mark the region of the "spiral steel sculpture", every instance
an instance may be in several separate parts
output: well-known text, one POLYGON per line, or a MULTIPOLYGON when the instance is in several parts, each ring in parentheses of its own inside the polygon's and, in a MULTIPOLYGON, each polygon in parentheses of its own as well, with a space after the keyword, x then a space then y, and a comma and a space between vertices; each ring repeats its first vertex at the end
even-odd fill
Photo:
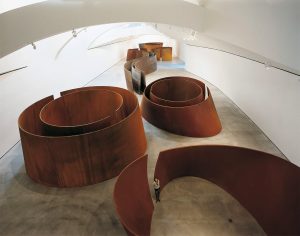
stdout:
POLYGON ((51 186, 66 187, 83 186, 100 182, 118 175, 123 168, 144 153, 146 149, 146 141, 139 107, 137 99, 131 92, 117 87, 95 86, 75 89, 63 92, 61 97, 54 101, 53 96, 47 97, 33 104, 23 111, 19 118, 19 129, 27 174, 36 182, 51 186))
POLYGON ((150 123, 157 127, 176 134, 195 137, 206 137, 218 134, 222 129, 220 121, 209 89, 207 87, 207 97, 205 100, 205 92, 206 94, 205 84, 198 80, 186 77, 177 77, 168 77, 157 80, 146 87, 143 97, 141 107, 143 117, 150 123))

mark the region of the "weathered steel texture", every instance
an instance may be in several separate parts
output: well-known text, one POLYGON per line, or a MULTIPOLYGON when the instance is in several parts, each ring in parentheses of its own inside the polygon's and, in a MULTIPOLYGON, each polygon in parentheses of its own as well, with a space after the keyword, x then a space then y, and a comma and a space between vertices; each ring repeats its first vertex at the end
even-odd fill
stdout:
POLYGON ((177 107, 187 106, 199 103, 203 101, 204 97, 203 90, 202 92, 202 87, 198 86, 198 84, 193 82, 193 81, 178 77, 177 79, 165 79, 158 81, 151 86, 150 95, 150 100, 158 104, 166 106, 177 107))
POLYGON ((127 54, 126 61, 129 61, 143 56, 143 52, 137 48, 133 48, 135 49, 128 49, 127 54))
POLYGON ((211 181, 225 190, 238 200, 254 217, 268 235, 300 235, 300 168, 293 164, 280 158, 264 152, 238 147, 212 145, 204 146, 193 146, 167 150, 160 153, 156 164, 155 175, 159 180, 162 188, 173 179, 185 176, 196 176, 211 181))
POLYGON ((126 83, 127 89, 132 92, 134 92, 133 85, 131 70, 132 62, 134 61, 127 61, 124 65, 124 71, 126 83))
POLYGON ((146 155, 138 159, 133 162, 124 169, 119 176, 116 182, 114 190, 114 197, 115 207, 120 219, 120 220, 128 235, 144 235, 142 236, 150 235, 151 219, 154 208, 149 188, 149 185, 147 175, 147 155, 146 155))
POLYGON ((154 55, 152 56, 148 56, 142 57, 134 61, 133 64, 135 68, 141 71, 146 75, 151 73, 157 70, 157 61, 155 56, 154 55))
POLYGON ((132 64, 131 72, 133 87, 133 89, 136 93, 141 94, 144 92, 146 86, 145 75, 142 71, 136 68, 134 64, 132 64))
MULTIPOLYGON (((62 187, 67 187, 82 186, 97 183, 112 178, 119 174, 122 169, 134 160, 145 153, 147 144, 142 122, 140 110, 136 96, 127 90, 121 88, 104 86, 96 86, 94 87, 87 87, 61 92, 62 96, 69 94, 70 98, 75 98, 79 92, 86 91, 110 91, 118 94, 122 97, 123 103, 123 119, 109 126, 84 133, 76 135, 60 136, 49 136, 47 128, 40 119, 40 112, 47 104, 53 100, 53 97, 47 97, 30 106, 22 112, 19 118, 19 128, 25 163, 26 170, 31 179, 39 183, 51 186, 62 187)), ((91 103, 99 103, 98 99, 89 101, 94 109, 96 105, 91 103)), ((78 107, 77 113, 86 112, 82 107, 78 107)), ((54 127, 57 122, 53 122, 50 126, 54 127)), ((56 111, 55 102, 53 102, 54 106, 53 110, 56 111)), ((57 126, 56 131, 63 127, 57 126)), ((46 117, 46 121, 50 117, 46 117)))
POLYGON ((194 137, 206 137, 216 135, 221 131, 222 127, 209 89, 207 87, 208 94, 205 100, 205 84, 193 78, 173 76, 175 77, 168 77, 157 80, 147 86, 142 99, 141 108, 143 117, 150 123, 157 127, 176 134, 194 137), (172 95, 165 95, 161 98, 159 93, 155 94, 153 92, 160 89, 156 88, 151 92, 157 97, 159 97, 159 102, 157 99, 151 100, 150 94, 153 86, 157 83, 165 87, 164 80, 167 80, 166 84, 170 84, 170 81, 177 85, 181 84, 182 88, 170 85, 172 89, 161 89, 172 95), (184 101, 176 102, 176 96, 181 96, 179 91, 183 88, 190 90, 191 88, 190 83, 194 83, 200 88, 198 98, 195 94, 195 91, 191 91, 195 96, 188 96, 186 101, 184 101), (169 101, 163 98, 168 98, 171 97, 175 101, 169 101), (178 79, 186 83, 187 85, 182 85, 182 82, 177 82, 178 79), (178 89, 178 93, 172 90, 174 89, 178 89), (191 101, 196 102, 192 104, 188 103, 191 101), (161 104, 159 103, 163 100, 165 101, 161 104), (181 102, 183 106, 179 106, 181 102), (174 102, 174 107, 172 103, 172 102, 174 102))
POLYGON ((157 70, 157 61, 155 56, 151 56, 147 55, 148 56, 143 56, 139 58, 134 59, 125 63, 124 66, 124 70, 127 88, 130 91, 134 91, 138 93, 138 94, 142 94, 143 93, 146 86, 146 82, 145 79, 146 75, 153 72, 157 70))
POLYGON ((150 42, 146 43, 140 43, 139 46, 140 49, 143 49, 149 52, 153 52, 153 50, 158 48, 162 48, 163 44, 163 42, 150 42))
POLYGON ((172 61, 172 47, 162 47, 161 49, 161 53, 162 61, 172 61))
POLYGON ((110 126, 120 121, 125 118, 123 98, 120 94, 109 90, 89 90, 69 94, 61 97, 45 105, 40 113, 40 118, 45 127, 48 135, 60 136, 65 135, 80 134, 90 132, 110 126))
POLYGON ((159 62, 161 58, 161 49, 163 45, 163 43, 161 42, 150 42, 148 43, 143 43, 139 44, 139 48, 142 50, 144 50, 148 52, 154 52, 156 56, 156 58, 159 62))
POLYGON ((153 50, 154 54, 155 53, 157 61, 160 61, 162 57, 162 55, 161 48, 156 48, 154 49, 153 50))

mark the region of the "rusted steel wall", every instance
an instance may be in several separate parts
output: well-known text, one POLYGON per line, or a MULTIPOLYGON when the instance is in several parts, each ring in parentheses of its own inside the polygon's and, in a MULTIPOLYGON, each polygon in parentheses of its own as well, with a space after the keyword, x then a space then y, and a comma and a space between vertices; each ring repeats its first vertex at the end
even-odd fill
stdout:
POLYGON ((193 146, 167 150, 160 153, 158 159, 155 170, 155 177, 159 178, 160 182, 162 188, 173 179, 184 176, 196 176, 210 181, 216 184, 225 190, 238 200, 254 217, 268 235, 300 235, 300 168, 293 164, 280 158, 267 153, 239 147, 227 146, 207 145, 209 146, 193 146))
POLYGON ((125 118, 125 113, 124 108, 123 97, 119 94, 115 92, 107 90, 87 90, 89 91, 84 91, 68 94, 50 102, 43 107, 40 113, 40 118, 46 130, 48 135, 59 136, 65 135, 80 134, 90 132, 110 126, 120 121, 125 118))
POLYGON ((151 221, 154 208, 149 188, 149 185, 147 175, 147 155, 146 155, 136 160, 125 168, 121 173, 118 178, 115 185, 114 192, 114 197, 115 207, 120 219, 120 220, 128 235, 139 235, 143 236, 150 235, 151 221))
POLYGON ((129 61, 143 56, 143 52, 137 48, 133 48, 135 49, 129 49, 127 50, 127 54, 126 61, 129 61))
POLYGON ((134 92, 133 85, 131 70, 132 61, 127 61, 124 65, 124 71, 126 83, 127 89, 132 92, 134 92))
POLYGON ((172 47, 162 47, 161 50, 162 61, 172 61, 172 47))
POLYGON ((148 52, 154 52, 156 56, 156 60, 157 58, 158 62, 161 58, 161 53, 162 55, 161 51, 163 44, 162 42, 150 42, 146 43, 143 43, 139 44, 139 48, 142 50, 144 50, 148 52))
POLYGON ((142 100, 141 107, 143 117, 150 123, 157 127, 176 134, 195 137, 206 137, 216 135, 221 131, 222 127, 209 89, 207 98, 205 100, 205 84, 193 78, 173 76, 160 79, 148 85, 145 90, 142 100))
MULTIPOLYGON (((66 127, 57 125, 58 122, 49 118, 49 114, 43 115, 44 121, 41 121, 41 110, 48 105, 53 103, 52 111, 61 115, 67 115, 63 109, 67 109, 67 107, 63 107, 54 102, 52 97, 48 97, 33 104, 23 111, 19 118, 19 128, 25 163, 26 170, 31 179, 39 183, 51 186, 62 187, 67 187, 82 186, 97 183, 109 179, 118 175, 123 168, 137 158, 145 153, 147 145, 137 98, 130 92, 122 88, 103 86, 96 86, 94 87, 87 87, 61 92, 62 96, 70 96, 69 105, 78 100, 78 93, 85 91, 98 91, 103 94, 103 91, 108 91, 121 96, 117 98, 117 104, 112 115, 112 123, 108 122, 105 127, 98 127, 92 131, 84 132, 75 125, 69 127, 78 134, 65 135, 66 127), (122 100, 121 108, 122 112, 118 116, 116 112, 122 100), (45 126, 45 121, 51 122, 45 126)), ((81 106, 73 106, 72 114, 80 114, 87 111, 81 106)), ((92 109, 99 104, 99 99, 89 99, 89 103, 92 109)), ((78 126, 89 126, 94 124, 87 124, 79 123, 78 126)))
POLYGON ((126 62, 124 65, 124 70, 127 87, 128 90, 138 92, 136 93, 141 94, 143 93, 146 86, 146 82, 145 79, 146 75, 153 72, 157 70, 157 61, 155 56, 151 56, 147 55, 148 56, 143 56, 126 62))

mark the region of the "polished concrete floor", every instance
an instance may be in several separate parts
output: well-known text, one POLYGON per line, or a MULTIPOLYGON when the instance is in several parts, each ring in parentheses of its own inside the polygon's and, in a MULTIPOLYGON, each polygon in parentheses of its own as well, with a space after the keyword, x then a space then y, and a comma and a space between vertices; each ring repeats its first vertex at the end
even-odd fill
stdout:
MULTIPOLYGON (((126 235, 115 212, 112 197, 114 185, 116 178, 94 185, 80 188, 62 189, 46 187, 32 182, 25 173, 21 144, 17 143, 0 161, 0 235, 126 235)), ((161 193, 161 202, 155 205, 151 231, 151 235, 263 235, 264 233, 253 217, 234 199, 224 191, 215 185, 200 178, 186 177, 172 181, 161 193)), ((247 147, 271 153, 284 158, 282 154, 252 121, 219 90, 213 86, 207 83, 211 90, 214 101, 223 126, 222 132, 214 137, 206 138, 192 138, 175 135, 161 130, 153 126, 144 120, 144 126, 148 143, 147 152, 149 156, 148 167, 149 184, 152 182, 156 159, 160 151, 171 148, 190 145, 205 144, 224 144, 247 147)), ((90 82, 87 86, 100 85, 108 85, 126 87, 123 71, 123 62, 120 62, 107 71, 90 82)), ((147 83, 162 77, 174 75, 188 76, 200 79, 196 76, 187 72, 175 64, 165 64, 160 66, 158 71, 147 77, 147 83)))

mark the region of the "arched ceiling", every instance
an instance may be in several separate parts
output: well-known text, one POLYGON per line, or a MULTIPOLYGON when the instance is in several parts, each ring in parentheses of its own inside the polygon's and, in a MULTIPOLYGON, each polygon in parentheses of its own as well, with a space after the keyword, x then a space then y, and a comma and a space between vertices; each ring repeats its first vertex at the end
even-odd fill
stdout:
POLYGON ((31 5, 13 10, 0 15, 0 29, 1 33, 0 44, 0 58, 33 42, 70 30, 87 26, 109 23, 124 22, 155 22, 176 25, 195 29, 201 32, 202 26, 202 7, 180 0, 153 0, 149 1, 131 0, 114 1, 112 0, 103 0, 99 1, 93 0, 86 1, 78 0, 53 0, 31 5))

